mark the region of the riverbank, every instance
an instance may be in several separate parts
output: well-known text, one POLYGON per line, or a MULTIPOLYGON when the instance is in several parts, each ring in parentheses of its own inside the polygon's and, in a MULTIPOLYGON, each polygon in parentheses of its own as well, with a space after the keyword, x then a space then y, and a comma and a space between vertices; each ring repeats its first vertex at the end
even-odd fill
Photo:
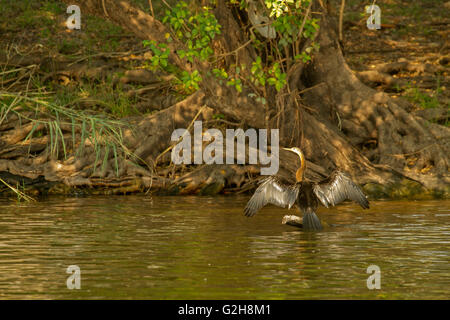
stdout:
MULTIPOLYGON (((6 183, 0 183, 0 193, 18 195, 14 189, 34 197, 49 194, 129 194, 138 193, 211 195, 251 192, 256 187, 259 176, 259 167, 251 165, 212 166, 174 165, 170 162, 170 148, 159 153, 141 142, 158 140, 160 132, 171 132, 174 128, 172 112, 191 113, 190 119, 200 116, 206 124, 222 131, 230 127, 236 128, 242 125, 209 108, 203 108, 199 114, 188 108, 197 102, 195 94, 189 101, 184 100, 189 94, 173 75, 155 70, 149 63, 153 52, 130 32, 98 16, 84 15, 82 30, 69 30, 65 25, 65 5, 56 1, 23 1, 18 3, 10 2, 1 8, 0 14, 5 18, 1 26, 0 77, 0 178, 6 183)), ((382 15, 383 28, 379 31, 368 31, 364 24, 363 9, 359 3, 350 1, 345 12, 343 48, 349 64, 363 82, 375 89, 385 92, 400 105, 408 105, 410 115, 421 117, 433 125, 449 126, 449 96, 448 23, 438 2, 408 4, 402 11, 403 2, 383 6, 382 15), (434 17, 420 28, 413 27, 426 16, 434 17)), ((449 177, 447 172, 440 179, 428 174, 434 188, 399 175, 397 180, 377 183, 364 176, 354 177, 371 199, 426 199, 450 197, 449 177)), ((316 163, 309 163, 307 177, 313 180, 323 179, 329 172, 327 168, 316 163)), ((285 156, 281 174, 288 175, 295 169, 295 159, 285 156)), ((426 176, 438 163, 422 163, 419 174, 426 176)), ((376 155, 371 154, 372 144, 359 146, 370 160, 376 163, 376 155)), ((408 166, 416 167, 420 159, 413 154, 408 156, 408 166)), ((442 136, 442 146, 449 148, 448 136, 442 136)), ((190 123, 180 123, 186 127, 190 123)))

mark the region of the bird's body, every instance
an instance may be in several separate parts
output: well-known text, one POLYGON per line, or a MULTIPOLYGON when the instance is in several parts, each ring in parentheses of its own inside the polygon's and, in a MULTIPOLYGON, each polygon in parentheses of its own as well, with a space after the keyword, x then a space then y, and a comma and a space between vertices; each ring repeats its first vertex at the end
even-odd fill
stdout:
POLYGON ((251 217, 263 207, 268 204, 273 204, 284 208, 288 206, 289 210, 295 203, 303 214, 303 229, 318 230, 322 229, 322 225, 316 214, 319 202, 326 207, 333 206, 347 199, 359 203, 364 209, 369 208, 369 203, 366 197, 360 188, 342 171, 336 170, 326 179, 318 183, 309 182, 304 180, 304 173, 306 166, 306 161, 300 149, 296 148, 286 149, 299 155, 300 159, 300 167, 296 173, 296 182, 293 184, 278 176, 271 176, 262 180, 260 185, 244 209, 245 215, 251 217))

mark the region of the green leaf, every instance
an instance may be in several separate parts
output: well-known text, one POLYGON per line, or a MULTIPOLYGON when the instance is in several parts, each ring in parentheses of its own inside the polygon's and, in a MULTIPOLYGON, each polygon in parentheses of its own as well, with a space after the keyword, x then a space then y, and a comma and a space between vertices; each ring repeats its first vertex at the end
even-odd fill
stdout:
POLYGON ((271 85, 275 85, 277 81, 276 80, 274 77, 271 77, 267 79, 267 83, 271 85))

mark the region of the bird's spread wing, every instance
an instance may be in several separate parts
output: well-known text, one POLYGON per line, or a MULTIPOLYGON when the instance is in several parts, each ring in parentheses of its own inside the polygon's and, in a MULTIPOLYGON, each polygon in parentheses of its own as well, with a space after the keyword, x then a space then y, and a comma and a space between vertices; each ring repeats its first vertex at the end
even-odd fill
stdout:
POLYGON ((262 181, 260 186, 257 189, 254 194, 248 202, 244 210, 245 215, 250 217, 257 213, 261 208, 270 203, 284 208, 288 206, 290 209, 295 202, 298 196, 300 186, 296 184, 292 185, 285 184, 281 182, 279 178, 271 176, 262 181))
POLYGON ((325 207, 334 206, 345 200, 351 200, 356 202, 359 204, 365 209, 369 208, 369 203, 365 195, 362 191, 359 186, 354 183, 347 175, 340 171, 337 170, 332 173, 330 177, 319 183, 314 185, 313 190, 317 197, 325 207))

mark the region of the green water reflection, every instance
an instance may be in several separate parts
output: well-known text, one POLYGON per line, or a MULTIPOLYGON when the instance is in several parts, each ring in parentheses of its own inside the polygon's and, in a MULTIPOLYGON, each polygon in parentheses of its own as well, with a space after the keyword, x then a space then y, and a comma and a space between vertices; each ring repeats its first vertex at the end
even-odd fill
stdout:
POLYGON ((0 299, 79 299, 123 298, 148 299, 302 299, 357 298, 380 299, 450 299, 450 236, 450 201, 392 202, 371 202, 372 209, 364 211, 352 204, 346 204, 330 210, 320 209, 321 218, 336 225, 321 232, 303 232, 293 227, 281 225, 282 215, 293 212, 274 207, 267 208, 252 218, 243 217, 242 209, 249 197, 158 197, 129 196, 125 197, 54 198, 31 204, 0 200, 0 299), (81 290, 68 290, 66 284, 66 267, 77 264, 81 269, 81 290), (368 290, 366 269, 371 263, 381 267, 381 290, 368 290))

